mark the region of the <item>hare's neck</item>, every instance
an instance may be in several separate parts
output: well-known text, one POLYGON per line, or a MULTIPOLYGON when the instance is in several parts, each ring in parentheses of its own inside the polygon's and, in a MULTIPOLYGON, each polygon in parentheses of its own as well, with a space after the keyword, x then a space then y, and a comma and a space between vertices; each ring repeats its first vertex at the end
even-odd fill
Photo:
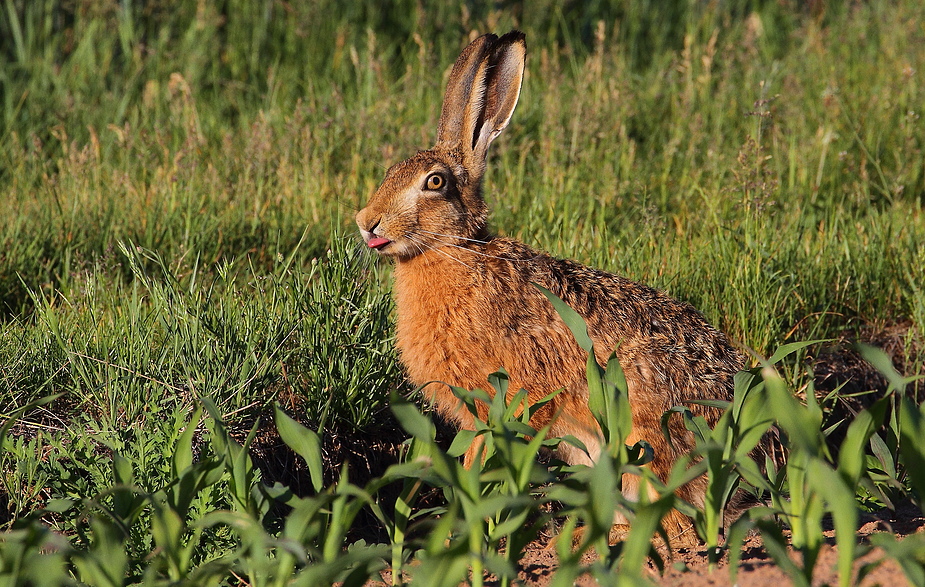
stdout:
MULTIPOLYGON (((394 291, 397 317, 396 341, 411 381, 418 385, 437 380, 468 387, 483 385, 487 374, 480 371, 461 371, 459 367, 470 362, 473 358, 459 356, 469 345, 463 344, 466 338, 472 336, 474 319, 478 317, 479 291, 475 286, 477 278, 479 255, 467 250, 451 249, 454 253, 452 258, 440 251, 430 250, 411 259, 398 262, 396 266, 394 291)), ((484 363, 498 367, 486 359, 484 363)), ((475 364, 479 365, 484 361, 476 360, 475 364)))
POLYGON ((405 310, 416 307, 427 306, 434 308, 444 305, 454 305, 456 297, 472 297, 470 289, 477 270, 478 254, 463 248, 444 248, 436 250, 429 250, 410 259, 399 261, 395 267, 395 297, 400 320, 405 310))

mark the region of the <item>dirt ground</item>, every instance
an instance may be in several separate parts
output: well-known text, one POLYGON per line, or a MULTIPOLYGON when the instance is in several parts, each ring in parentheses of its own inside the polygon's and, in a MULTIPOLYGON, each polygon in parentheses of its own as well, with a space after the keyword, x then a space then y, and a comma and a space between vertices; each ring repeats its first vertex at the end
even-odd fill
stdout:
MULTIPOLYGON (((687 549, 677 552, 671 560, 666 562, 667 571, 661 577, 653 571, 652 578, 656 584, 673 587, 732 587, 728 565, 722 564, 711 572, 706 553, 695 549, 687 549)), ((782 587, 793 583, 764 550, 760 536, 752 536, 745 542, 736 584, 741 587, 782 587)), ((908 503, 900 505, 895 514, 886 510, 873 515, 865 515, 857 534, 860 542, 865 543, 873 533, 888 532, 898 537, 925 532, 925 516, 914 506, 908 503)), ((541 544, 527 550, 522 562, 521 581, 524 586, 543 587, 550 584, 556 567, 556 557, 552 550, 541 544)), ((834 544, 834 532, 826 531, 827 543, 823 548, 816 566, 813 585, 837 584, 837 550, 834 544)), ((881 585, 890 587, 908 585, 909 581, 898 565, 893 560, 887 560, 870 572, 860 584, 866 586, 881 585)), ((855 562, 855 574, 862 565, 883 559, 883 552, 875 548, 855 562)), ((589 577, 577 585, 597 585, 589 577)))
MULTIPOLYGON (((792 580, 781 570, 764 550, 760 536, 750 536, 744 545, 736 583, 732 582, 727 564, 723 563, 713 570, 709 569, 706 553, 695 549, 685 549, 675 553, 670 560, 666 558, 666 573, 659 575, 653 567, 650 577, 655 585, 670 587, 783 587, 794 584, 792 580)), ((885 511, 863 516, 857 534, 860 544, 866 544, 872 534, 888 532, 899 538, 925 531, 925 515, 910 502, 899 505, 896 512, 885 511)), ((526 587, 545 587, 552 583, 557 565, 555 551, 546 543, 535 543, 527 548, 521 563, 518 585, 526 587)), ((860 567, 883 560, 885 555, 880 549, 874 548, 855 561, 851 585, 899 587, 911 584, 897 563, 892 560, 884 560, 868 573, 860 584, 856 579, 860 567)), ((838 552, 834 544, 834 532, 827 530, 825 544, 819 557, 814 574, 813 586, 838 585, 838 575, 836 569, 838 552)), ((368 582, 365 587, 384 587, 390 584, 390 575, 385 571, 381 582, 368 582)), ((588 587, 600 584, 590 577, 583 577, 574 583, 578 587, 588 587)), ((797 553, 791 553, 793 560, 799 560, 797 553)), ((486 585, 495 584, 490 579, 486 585)))

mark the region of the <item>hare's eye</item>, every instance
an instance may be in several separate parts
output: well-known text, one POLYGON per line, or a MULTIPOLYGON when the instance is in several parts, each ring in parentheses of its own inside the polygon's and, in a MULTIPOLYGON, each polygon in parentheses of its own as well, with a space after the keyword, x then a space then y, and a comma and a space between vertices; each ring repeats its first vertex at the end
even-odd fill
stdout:
POLYGON ((441 174, 437 173, 433 173, 427 177, 425 184, 426 190, 438 190, 444 187, 445 183, 445 179, 441 174))

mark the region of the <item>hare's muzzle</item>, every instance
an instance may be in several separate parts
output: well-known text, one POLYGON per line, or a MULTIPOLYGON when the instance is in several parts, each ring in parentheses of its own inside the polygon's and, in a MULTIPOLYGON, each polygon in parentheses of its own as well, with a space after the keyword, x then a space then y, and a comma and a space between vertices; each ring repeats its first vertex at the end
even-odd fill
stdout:
POLYGON ((368 247, 380 251, 392 242, 390 239, 383 237, 376 233, 380 225, 380 219, 375 220, 375 222, 370 222, 365 218, 370 215, 368 206, 359 212, 356 219, 361 234, 368 247))

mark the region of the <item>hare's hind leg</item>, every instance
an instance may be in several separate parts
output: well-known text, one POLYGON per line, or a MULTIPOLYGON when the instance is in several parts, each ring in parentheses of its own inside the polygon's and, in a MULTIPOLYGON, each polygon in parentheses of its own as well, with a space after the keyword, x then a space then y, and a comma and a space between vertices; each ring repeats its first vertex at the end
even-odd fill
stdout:
MULTIPOLYGON (((587 451, 568 443, 561 443, 558 450, 560 458, 571 464, 584 464, 593 467, 603 449, 600 428, 585 404, 581 404, 578 400, 570 401, 568 395, 559 406, 552 427, 552 434, 559 437, 570 435, 575 437, 584 444, 587 451)), ((644 439, 652 445, 657 455, 656 459, 647 465, 656 476, 665 481, 670 474, 675 454, 662 435, 657 423, 653 423, 643 418, 636 418, 634 422, 634 427, 626 441, 629 446, 644 439)), ((674 508, 663 519, 661 524, 672 548, 687 547, 699 543, 691 519, 674 508)), ((679 490, 678 496, 696 505, 702 504, 706 481, 699 477, 679 490)), ((641 478, 634 474, 623 474, 621 488, 622 495, 632 503, 640 500, 641 478)), ((622 541, 630 530, 629 521, 625 515, 615 511, 612 529, 609 536, 611 544, 622 541)), ((659 498, 655 489, 650 483, 647 490, 649 502, 659 498)), ((653 543, 659 546, 665 545, 661 537, 653 536, 653 543)))

